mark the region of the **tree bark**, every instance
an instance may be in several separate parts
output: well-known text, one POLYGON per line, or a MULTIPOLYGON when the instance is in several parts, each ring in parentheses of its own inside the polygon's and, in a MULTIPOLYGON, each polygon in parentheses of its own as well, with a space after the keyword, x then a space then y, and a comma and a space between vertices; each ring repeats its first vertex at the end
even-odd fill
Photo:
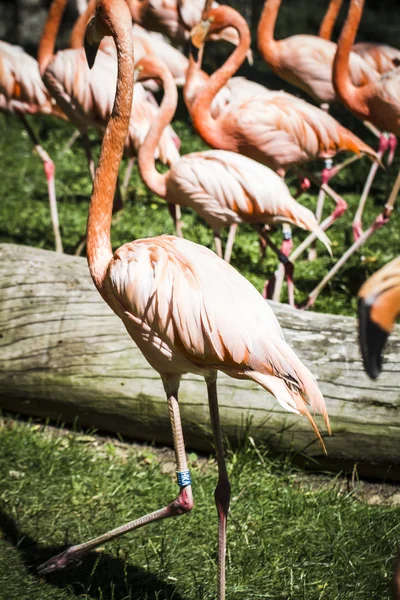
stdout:
MULTIPOLYGON (((3 244, 0 248, 0 406, 9 411, 71 423, 78 419, 81 425, 119 433, 132 438, 170 444, 171 438, 166 400, 159 376, 147 363, 128 335, 120 320, 102 300, 91 281, 85 259, 23 246, 3 244)), ((223 430, 232 445, 251 435, 256 444, 265 443, 278 450, 290 450, 312 465, 314 458, 328 468, 348 469, 358 462, 360 472, 396 477, 400 474, 400 410, 399 367, 400 327, 390 336, 383 373, 375 383, 364 374, 358 348, 356 319, 301 311, 280 304, 271 303, 284 330, 285 338, 316 377, 326 400, 333 433, 332 438, 324 437, 329 457, 325 459, 306 418, 301 418, 284 411, 273 397, 254 383, 233 379, 221 373, 218 379, 219 400, 223 430)), ((204 381, 199 376, 187 375, 182 383, 180 397, 185 438, 189 448, 207 450, 211 448, 211 434, 204 381)), ((316 419, 324 432, 322 419, 316 419)))

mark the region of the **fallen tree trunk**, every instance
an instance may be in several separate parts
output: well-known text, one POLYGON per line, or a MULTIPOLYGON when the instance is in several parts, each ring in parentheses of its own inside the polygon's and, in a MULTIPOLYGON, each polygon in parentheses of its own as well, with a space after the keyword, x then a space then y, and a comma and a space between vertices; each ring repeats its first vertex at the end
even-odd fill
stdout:
MULTIPOLYGON (((71 423, 78 418, 80 424, 114 432, 137 439, 165 443, 171 442, 167 405, 159 376, 147 363, 128 335, 122 324, 100 297, 90 278, 85 259, 16 245, 0 245, 0 406, 13 412, 44 417, 71 423)), ((334 436, 325 439, 328 452, 328 465, 344 468, 357 462, 371 474, 371 465, 376 465, 377 473, 390 472, 395 478, 400 472, 400 410, 399 367, 400 327, 392 334, 387 350, 384 370, 377 382, 372 382, 364 373, 358 349, 356 319, 294 310, 288 306, 272 303, 287 340, 316 377, 325 396, 334 436)), ((321 450, 306 419, 287 413, 267 392, 251 382, 236 380, 219 374, 219 398, 223 430, 233 445, 249 433, 257 443, 266 442, 276 448, 295 451, 303 456, 321 458, 321 450)), ((211 448, 211 434, 204 380, 188 374, 182 383, 180 396, 185 436, 188 448, 203 450, 211 448)))

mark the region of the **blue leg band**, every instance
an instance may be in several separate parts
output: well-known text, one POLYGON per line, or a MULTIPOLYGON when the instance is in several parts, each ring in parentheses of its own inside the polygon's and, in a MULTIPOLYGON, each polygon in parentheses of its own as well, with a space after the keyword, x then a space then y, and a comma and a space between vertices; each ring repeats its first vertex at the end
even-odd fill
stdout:
POLYGON ((182 488, 191 485, 192 481, 191 482, 190 470, 186 470, 188 471, 176 472, 178 485, 182 488))

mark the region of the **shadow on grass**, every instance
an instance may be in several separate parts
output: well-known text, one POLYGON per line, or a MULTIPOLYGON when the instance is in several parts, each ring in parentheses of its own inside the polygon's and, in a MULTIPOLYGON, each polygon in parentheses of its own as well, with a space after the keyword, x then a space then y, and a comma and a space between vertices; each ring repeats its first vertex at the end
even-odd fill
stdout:
POLYGON ((174 585, 167 583, 155 575, 142 568, 131 566, 122 558, 116 558, 104 553, 90 552, 74 567, 68 568, 43 577, 38 575, 37 568, 40 564, 64 550, 66 546, 49 546, 39 549, 36 540, 20 531, 15 521, 8 515, 0 509, 0 528, 4 534, 4 539, 13 546, 20 554, 28 572, 39 580, 46 579, 47 584, 62 589, 67 589, 79 598, 86 597, 102 600, 157 600, 186 600, 177 593, 174 585))

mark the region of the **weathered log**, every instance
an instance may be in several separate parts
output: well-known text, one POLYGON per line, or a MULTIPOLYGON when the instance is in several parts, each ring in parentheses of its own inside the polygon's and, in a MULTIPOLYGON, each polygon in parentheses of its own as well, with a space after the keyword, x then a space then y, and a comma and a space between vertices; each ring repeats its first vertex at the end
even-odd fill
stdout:
MULTIPOLYGON (((81 424, 119 433, 136 439, 167 443, 171 441, 166 401, 159 376, 147 363, 126 332, 122 324, 100 297, 91 281, 85 259, 16 245, 0 245, 0 407, 14 412, 71 422, 78 418, 81 424)), ((331 420, 333 437, 325 438, 329 459, 343 468, 348 464, 375 464, 380 472, 391 470, 394 477, 400 473, 400 406, 399 371, 400 326, 392 335, 385 353, 386 360, 381 377, 374 383, 364 374, 358 348, 356 319, 295 310, 283 305, 272 303, 288 341, 316 377, 324 394, 331 420)), ((321 458, 321 450, 306 419, 287 413, 267 392, 251 382, 236 380, 219 374, 219 399, 224 432, 233 445, 249 433, 257 443, 262 441, 282 450, 290 449, 305 456, 321 458)), ((188 447, 201 450, 210 448, 211 436, 204 380, 188 374, 182 383, 180 397, 185 434, 188 447)))

